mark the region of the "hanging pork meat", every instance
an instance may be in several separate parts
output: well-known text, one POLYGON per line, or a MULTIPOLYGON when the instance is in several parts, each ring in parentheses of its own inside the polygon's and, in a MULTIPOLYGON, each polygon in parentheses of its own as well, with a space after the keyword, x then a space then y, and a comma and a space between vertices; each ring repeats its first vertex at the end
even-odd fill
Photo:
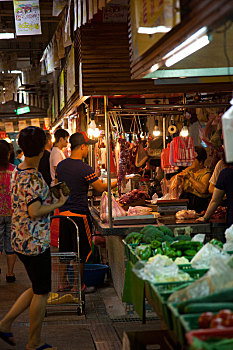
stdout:
POLYGON ((126 140, 122 138, 119 138, 118 143, 119 141, 120 149, 119 158, 117 179, 118 181, 118 187, 119 197, 121 194, 121 188, 126 186, 126 180, 125 176, 127 172, 127 168, 129 160, 129 151, 126 140))
POLYGON ((148 157, 147 153, 144 148, 143 145, 142 141, 140 140, 138 145, 136 157, 135 163, 136 167, 140 167, 147 161, 148 157))

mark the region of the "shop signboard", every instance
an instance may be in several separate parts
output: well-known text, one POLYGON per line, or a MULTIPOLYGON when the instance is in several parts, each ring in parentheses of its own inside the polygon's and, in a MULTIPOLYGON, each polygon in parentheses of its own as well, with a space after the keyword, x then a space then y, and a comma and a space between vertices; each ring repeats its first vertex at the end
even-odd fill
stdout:
POLYGON ((27 123, 26 120, 19 120, 18 122, 18 126, 20 132, 22 129, 23 129, 27 127, 27 123))
POLYGON ((131 0, 130 3, 131 25, 133 41, 132 40, 133 50, 133 60, 135 60, 141 56, 157 42, 170 30, 177 24, 180 22, 180 0, 136 0, 138 1, 131 0))
POLYGON ((62 110, 64 108, 65 104, 65 98, 64 83, 64 69, 61 71, 60 80, 59 88, 60 92, 60 110, 62 110))
POLYGON ((67 83, 67 101, 68 101, 75 91, 75 66, 74 53, 74 49, 73 44, 67 58, 67 79, 66 77, 67 83))
POLYGON ((30 112, 30 107, 29 106, 18 108, 15 110, 17 116, 18 115, 25 114, 30 112))
POLYGON ((31 125, 36 127, 40 127, 40 121, 37 117, 36 119, 31 119, 31 125))
POLYGON ((13 122, 5 122, 4 124, 6 132, 7 133, 14 132, 14 127, 13 122))
POLYGON ((16 29, 16 35, 18 36, 29 35, 36 35, 41 34, 40 11, 39 4, 39 0, 15 0, 13 1, 14 5, 15 25, 16 29))

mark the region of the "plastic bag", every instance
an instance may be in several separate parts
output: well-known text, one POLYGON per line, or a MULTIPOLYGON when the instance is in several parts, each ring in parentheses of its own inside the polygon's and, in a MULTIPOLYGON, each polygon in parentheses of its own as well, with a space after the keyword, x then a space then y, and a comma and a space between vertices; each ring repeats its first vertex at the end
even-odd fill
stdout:
POLYGON ((192 268, 203 269, 209 268, 213 259, 215 259, 222 254, 220 250, 213 245, 209 243, 207 243, 201 248, 191 261, 192 267, 192 268))
POLYGON ((152 197, 151 204, 156 204, 158 199, 158 197, 157 193, 154 193, 152 197))
POLYGON ((233 267, 232 269, 233 258, 228 255, 222 256, 224 255, 220 255, 214 259, 213 259, 209 270, 203 277, 196 281, 191 284, 187 287, 181 290, 174 293, 168 298, 168 302, 182 302, 191 299, 200 298, 214 293, 224 289, 233 288, 233 267))
POLYGON ((161 185, 161 187, 163 195, 164 196, 168 193, 169 193, 170 184, 170 180, 168 180, 165 178, 163 178, 160 183, 161 185))
POLYGON ((191 280, 190 275, 180 270, 176 264, 172 260, 166 256, 163 256, 159 254, 151 258, 150 258, 148 262, 144 262, 140 261, 135 264, 133 268, 133 271, 136 275, 144 280, 147 280, 153 283, 173 282, 176 281, 186 281, 191 280))
POLYGON ((226 242, 223 246, 223 250, 226 251, 233 251, 233 225, 232 225, 227 229, 225 230, 225 234, 226 242))
POLYGON ((184 182, 182 178, 177 175, 176 175, 171 178, 171 183, 170 187, 169 192, 171 198, 169 199, 179 199, 179 198, 183 191, 183 184, 184 182))
MULTIPOLYGON (((223 139, 224 137, 224 148, 226 160, 228 162, 233 162, 233 140, 232 136, 233 130, 233 106, 231 106, 224 114, 222 117, 223 139)), ((233 98, 230 103, 233 105, 233 98)))
MULTIPOLYGON (((108 205, 108 196, 107 192, 103 192, 101 199, 100 206, 100 217, 101 221, 106 222, 110 221, 109 220, 108 205)), ((112 197, 112 215, 113 217, 117 217, 126 216, 127 214, 123 208, 117 203, 115 198, 112 194, 111 199, 112 197)))

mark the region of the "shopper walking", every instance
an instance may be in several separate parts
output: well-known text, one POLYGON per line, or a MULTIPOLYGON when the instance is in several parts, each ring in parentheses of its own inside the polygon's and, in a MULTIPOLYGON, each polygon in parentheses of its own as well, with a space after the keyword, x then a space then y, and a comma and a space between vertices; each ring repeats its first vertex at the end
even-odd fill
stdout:
POLYGON ((51 185, 54 185, 55 183, 55 176, 56 168, 59 162, 65 159, 65 156, 63 152, 62 151, 66 146, 67 148, 69 134, 66 130, 62 129, 57 129, 54 135, 55 137, 55 143, 53 148, 51 152, 50 159, 50 171, 52 179, 51 185))
MULTIPOLYGON (((71 156, 58 164, 56 172, 58 181, 64 181, 71 191, 69 199, 60 209, 61 216, 62 215, 72 216, 72 218, 77 224, 79 228, 80 255, 81 265, 81 274, 83 273, 84 265, 88 258, 91 252, 91 240, 92 227, 90 214, 88 204, 88 193, 89 185, 93 185, 94 189, 101 193, 107 189, 107 184, 104 184, 100 181, 91 167, 82 161, 83 158, 87 158, 88 152, 88 146, 97 142, 88 138, 85 132, 76 132, 70 136, 71 152, 71 156)), ((73 224, 66 220, 60 220, 59 249, 62 252, 73 252, 77 251, 77 234, 73 224)), ((64 263, 63 270, 61 274, 61 288, 67 289, 65 265, 64 263)), ((111 185, 112 188, 116 187, 118 181, 114 181, 111 185)), ((86 292, 88 291, 84 284, 82 290, 86 292)), ((73 286, 74 290, 78 286, 73 286)))
POLYGON ((48 186, 50 186, 52 180, 50 170, 50 152, 53 146, 52 141, 52 137, 50 133, 48 132, 45 133, 46 137, 46 141, 44 153, 40 161, 38 169, 39 171, 42 175, 44 179, 48 186))
POLYGON ((16 278, 13 272, 16 258, 14 251, 11 245, 11 218, 12 212, 11 208, 10 185, 10 181, 12 173, 14 169, 13 165, 9 163, 10 155, 10 144, 4 140, 0 140, 0 257, 5 249, 7 261, 7 265, 6 282, 15 282, 16 278))
POLYGON ((32 287, 25 291, 17 300, 11 309, 7 314, 0 322, 0 338, 10 344, 15 346, 15 341, 11 332, 12 323, 24 310, 30 307, 29 313, 30 317, 30 331, 26 350, 56 349, 50 345, 41 343, 41 330, 46 308, 48 294, 51 290, 51 267, 50 244, 50 230, 49 213, 62 206, 67 199, 60 190, 60 198, 55 204, 50 204, 49 189, 42 176, 38 171, 39 162, 43 154, 46 140, 44 131, 37 127, 31 126, 21 130, 19 137, 18 142, 24 153, 26 159, 12 172, 11 189, 11 195, 13 212, 12 217, 12 245, 16 253, 25 266, 28 275, 32 283, 32 287))

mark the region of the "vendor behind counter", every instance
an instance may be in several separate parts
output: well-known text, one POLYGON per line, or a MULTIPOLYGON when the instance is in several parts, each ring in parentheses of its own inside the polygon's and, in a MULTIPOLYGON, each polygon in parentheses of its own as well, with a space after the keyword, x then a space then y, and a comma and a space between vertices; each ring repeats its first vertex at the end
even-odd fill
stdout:
POLYGON ((182 188, 182 193, 180 197, 182 199, 189 199, 188 209, 196 210, 199 214, 202 211, 207 209, 210 199, 210 194, 208 190, 210 177, 211 177, 211 173, 210 169, 204 166, 205 161, 207 157, 206 150, 201 146, 195 146, 195 159, 191 166, 188 167, 177 175, 179 184, 182 188))

